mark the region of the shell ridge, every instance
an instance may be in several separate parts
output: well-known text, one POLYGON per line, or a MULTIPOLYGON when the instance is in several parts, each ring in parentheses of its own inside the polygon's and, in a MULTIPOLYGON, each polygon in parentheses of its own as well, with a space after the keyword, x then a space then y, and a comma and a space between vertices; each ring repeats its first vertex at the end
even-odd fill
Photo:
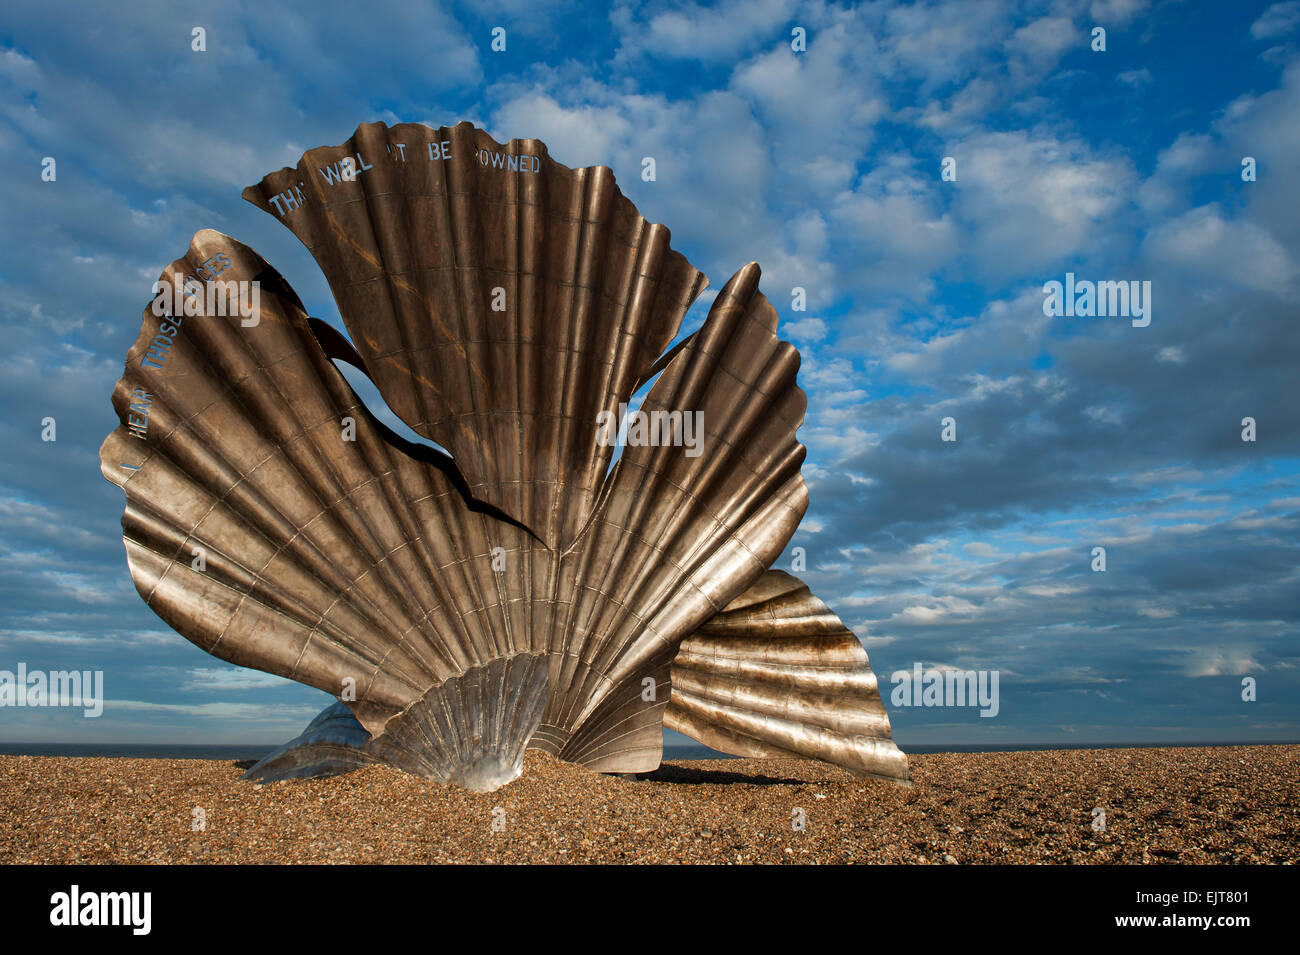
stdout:
MULTIPOLYGON (((393 676, 424 671, 426 681, 435 677, 440 665, 420 648, 439 636, 435 630, 416 638, 437 611, 438 601, 427 587, 407 572, 416 566, 405 558, 422 550, 422 522, 393 484, 404 470, 395 464, 398 449, 390 449, 367 427, 372 418, 320 348, 320 342, 286 300, 279 315, 274 295, 268 295, 267 328, 282 322, 279 341, 312 355, 313 348, 322 353, 314 360, 295 359, 309 377, 302 382, 311 388, 313 406, 327 407, 333 401, 337 412, 355 411, 360 439, 350 471, 359 468, 369 475, 361 480, 326 463, 325 469, 304 468, 301 453, 320 431, 312 420, 300 414, 304 392, 295 393, 292 403, 279 383, 258 386, 256 378, 281 362, 259 357, 250 377, 224 378, 208 360, 211 336, 189 343, 189 366, 219 381, 216 399, 273 439, 277 434, 289 440, 286 450, 256 459, 243 454, 242 463, 224 457, 221 431, 208 431, 210 440, 184 440, 191 430, 182 411, 168 434, 222 463, 216 467, 180 468, 166 457, 165 448, 150 447, 151 474, 160 466, 173 469, 187 481, 204 483, 204 473, 229 475, 214 490, 204 491, 206 503, 184 526, 176 523, 171 543, 158 558, 164 562, 151 589, 156 590, 184 541, 202 534, 201 528, 218 508, 234 509, 229 513, 263 517, 260 524, 242 524, 242 531, 264 541, 260 558, 249 569, 259 578, 250 585, 237 579, 247 576, 239 559, 227 565, 224 553, 215 559, 222 570, 221 586, 237 588, 222 614, 223 623, 216 632, 194 631, 176 617, 177 610, 151 602, 152 606, 201 645, 239 663, 257 665, 337 692, 337 685, 331 677, 306 672, 305 660, 318 657, 321 640, 333 646, 325 655, 336 658, 339 649, 356 659, 373 686, 393 684, 393 676), (251 599, 259 604, 258 614, 299 619, 294 631, 303 636, 288 647, 294 655, 279 662, 256 658, 237 648, 227 653, 225 647, 251 599), (297 530, 273 498, 263 498, 257 481, 267 462, 274 460, 303 483, 302 490, 315 496, 316 504, 307 515, 307 533, 297 530), (319 574, 334 567, 310 528, 326 526, 320 521, 335 522, 336 533, 371 560, 371 567, 330 582, 319 574), (286 591, 271 569, 292 566, 315 575, 318 589, 335 592, 317 609, 305 611, 296 592, 286 591), (383 648, 338 629, 339 611, 346 603, 349 614, 374 615, 393 636, 393 644, 383 648), (383 534, 358 523, 366 513, 373 524, 373 505, 381 501, 391 523, 383 534), (260 409, 245 398, 248 387, 266 387, 266 396, 273 396, 269 426, 265 401, 260 409), (394 600, 386 605, 404 612, 394 618, 372 596, 385 591, 394 600), (359 510, 360 494, 368 495, 366 508, 359 510), (397 668, 385 677, 379 670, 397 668), (405 662, 398 664, 394 654, 401 654, 405 662), (263 501, 250 509, 250 502, 263 501)), ((157 407, 162 407, 173 383, 149 387, 159 394, 157 407)), ((434 493, 433 476, 427 469, 422 476, 430 493, 434 493)), ((228 340, 231 346, 250 349, 252 342, 228 340)), ((104 441, 105 454, 116 450, 116 442, 104 441)), ((147 511, 138 512, 141 522, 155 521, 147 511)), ((148 534, 138 546, 157 547, 148 534)), ((175 522, 170 518, 157 522, 164 527, 175 522)), ((444 488, 444 501, 453 489, 444 488)), ((139 496, 128 487, 128 497, 139 496)), ((128 502, 128 524, 133 509, 128 502)), ((328 411, 326 421, 338 415, 328 411)), ((151 330, 146 322, 141 335, 151 330)))
MULTIPOLYGON (((270 542, 292 530, 292 524, 273 503, 245 487, 241 487, 243 482, 237 479, 220 492, 212 492, 213 497, 206 514, 194 523, 195 528, 201 526, 208 515, 218 506, 230 507, 229 497, 233 493, 246 495, 251 493, 260 503, 254 512, 263 517, 261 523, 249 525, 250 529, 270 542), (281 526, 277 529, 273 529, 272 518, 276 519, 281 526)), ((252 424, 265 423, 265 415, 259 415, 253 411, 239 387, 247 379, 240 379, 215 385, 221 395, 225 395, 247 415, 252 424)), ((205 452, 220 463, 221 470, 237 478, 241 471, 211 444, 204 441, 188 443, 196 451, 205 452)), ((196 348, 186 353, 196 371, 216 379, 218 370, 208 359, 207 351, 202 348, 196 348)), ((196 487, 202 487, 204 483, 202 476, 180 462, 173 462, 163 447, 156 452, 162 454, 169 463, 167 467, 174 469, 196 487)), ((198 414, 194 413, 190 418, 184 418, 178 413, 176 423, 163 438, 164 443, 175 436, 177 431, 192 431, 191 423, 198 414)), ((147 315, 146 323, 142 323, 141 337, 147 334, 147 315)), ((299 563, 310 569, 313 562, 300 560, 299 563)), ((239 347, 252 350, 246 341, 240 341, 239 347)), ((198 322, 189 326, 203 328, 206 323, 198 322)), ((221 643, 223 632, 214 643, 213 648, 221 643)), ((172 272, 177 263, 186 262, 185 258, 173 262, 172 272)), ((162 405, 166 405, 166 398, 155 399, 162 405)), ((322 508, 326 508, 327 504, 317 496, 322 508)), ((208 327, 225 323, 209 322, 208 327)), ((298 535, 292 534, 289 539, 296 539, 298 535)), ((158 385, 149 385, 158 391, 158 385)), ((128 368, 127 379, 132 375, 128 368)), ((160 378, 157 384, 165 384, 160 378)), ((266 563, 274 559, 274 554, 266 563)))
MULTIPOLYGON (((609 169, 569 170, 553 161, 537 140, 510 140, 509 156, 529 155, 536 169, 483 159, 503 148, 489 135, 463 122, 450 131, 410 125, 363 124, 345 145, 305 153, 295 176, 308 184, 309 201, 279 219, 304 239, 329 279, 359 352, 394 411, 419 432, 452 450, 474 496, 501 507, 553 547, 561 547, 587 523, 607 457, 580 423, 602 405, 609 381, 627 398, 640 373, 670 341, 702 278, 680 255, 667 248, 668 230, 647 223, 619 190, 609 169), (416 340, 383 331, 411 355, 409 366, 387 368, 371 359, 392 352, 379 348, 361 326, 379 328, 387 321, 359 312, 345 273, 349 257, 374 264, 368 275, 404 275, 419 259, 407 235, 407 263, 390 256, 383 222, 417 228, 412 197, 423 183, 436 183, 440 175, 448 184, 436 201, 452 216, 448 249, 461 276, 452 289, 466 325, 464 333, 437 332, 442 340, 466 350, 474 376, 467 403, 453 393, 412 416, 411 379, 420 379, 420 398, 432 398, 430 372, 416 340), (555 265, 566 268, 572 294, 556 300, 572 316, 567 324, 570 352, 561 359, 565 397, 587 405, 569 404, 566 420, 536 421, 514 408, 514 429, 498 424, 480 438, 467 429, 488 422, 488 407, 477 393, 485 376, 516 396, 521 366, 550 361, 550 356, 525 345, 540 339, 520 333, 527 309, 547 300, 560 277, 555 265), (473 343, 502 341, 501 328, 492 324, 464 270, 470 269, 478 282, 495 280, 514 292, 513 339, 505 349, 473 343), (375 151, 398 135, 407 140, 436 136, 453 144, 447 161, 397 163, 375 151), (325 186, 310 167, 342 157, 360 144, 373 161, 354 181, 325 186), (513 236, 505 236, 504 258, 488 251, 475 209, 491 220, 493 203, 503 204, 513 236), (583 254, 567 256, 554 244, 571 229, 558 217, 568 200, 583 254), (520 230, 535 211, 542 238, 531 245, 519 240, 520 230), (540 446, 547 456, 527 471, 520 470, 521 450, 540 446), (350 198, 370 208, 347 213, 347 221, 334 211, 350 198), (622 277, 605 274, 611 265, 623 271, 622 277), (486 270, 505 268, 500 278, 486 270), (384 254, 362 255, 370 247, 384 254)), ((376 290, 380 312, 404 328, 424 327, 399 279, 390 296, 376 290)), ((270 200, 294 173, 268 176, 245 196, 269 212, 270 200)), ((426 297, 420 313, 439 321, 437 302, 426 297)))
MULTIPOLYGON (((680 447, 628 447, 619 463, 616 486, 629 479, 622 469, 637 468, 645 475, 635 482, 642 493, 635 495, 629 508, 614 524, 604 523, 597 533, 614 531, 614 552, 607 562, 601 588, 611 576, 627 579, 626 563, 633 558, 635 543, 647 544, 657 559, 640 561, 631 575, 624 606, 611 599, 606 604, 606 619, 621 612, 623 629, 645 630, 638 615, 627 613, 628 605, 654 605, 667 599, 662 570, 666 563, 678 568, 680 581, 687 581, 722 548, 737 541, 744 548, 744 529, 762 502, 759 496, 764 484, 772 484, 772 476, 759 474, 751 480, 755 487, 743 511, 733 507, 732 520, 722 525, 708 509, 707 496, 725 476, 736 474, 738 464, 721 455, 712 456, 707 467, 693 476, 706 479, 691 489, 675 484, 664 462, 686 460, 680 447), (668 520, 660 521, 653 539, 642 538, 633 528, 643 528, 650 501, 665 497, 648 492, 665 483, 684 494, 688 506, 665 507, 668 520), (672 541, 683 536, 683 530, 698 526, 701 519, 714 521, 715 531, 699 540, 691 564, 678 566, 673 556, 672 541)), ((727 282, 693 345, 675 357, 647 396, 642 409, 672 406, 690 408, 689 402, 703 403, 708 373, 726 358, 726 345, 734 339, 757 287, 757 266, 748 266, 727 282)), ((635 657, 636 638, 622 650, 623 656, 635 657)), ((749 583, 743 580, 734 588, 739 594, 749 583)), ((761 574, 762 566, 755 555, 757 569, 753 575, 761 574)), ((610 640, 606 645, 621 646, 624 641, 610 640)), ((601 626, 592 626, 589 632, 601 633, 601 626)), ((602 519, 611 517, 605 510, 602 519)))
POLYGON ((791 755, 823 759, 859 773, 904 782, 909 778, 907 759, 892 741, 889 721, 876 680, 859 640, 802 581, 782 571, 768 571, 751 589, 748 599, 684 640, 672 665, 672 691, 664 724, 725 752, 746 756, 791 755), (818 631, 808 634, 804 621, 817 620, 818 631), (827 614, 834 618, 834 628, 824 627, 827 614))

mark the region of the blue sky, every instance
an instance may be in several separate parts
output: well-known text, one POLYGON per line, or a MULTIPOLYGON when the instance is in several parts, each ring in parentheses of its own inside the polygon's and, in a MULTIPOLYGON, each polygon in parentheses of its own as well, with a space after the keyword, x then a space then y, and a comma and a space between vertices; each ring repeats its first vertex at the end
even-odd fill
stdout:
POLYGON ((342 327, 327 286, 309 254, 287 230, 240 198, 240 190, 315 146, 345 141, 360 122, 477 123, 499 139, 538 138, 567 166, 608 164, 644 216, 672 228, 673 244, 712 280, 682 331, 697 327, 716 289, 750 259, 763 265, 762 286, 802 353, 811 508, 792 544, 807 551, 806 580, 862 639, 881 678, 914 665, 1000 671, 1001 710, 890 708, 900 744, 1300 739, 1300 353, 1296 301, 1300 255, 1300 3, 1164 3, 1139 0, 843 4, 773 0, 718 4, 426 3, 318 3, 286 11, 265 3, 136 3, 110 8, 9 1, 0 12, 0 319, 4 339, 0 436, 0 668, 103 669, 108 703, 98 720, 67 710, 0 709, 0 741, 284 742, 329 701, 322 692, 212 659, 167 628, 134 593, 120 540, 121 491, 99 477, 97 447, 116 422, 109 399, 154 280, 200 228, 217 228, 252 246, 285 275, 312 313, 342 327), (1151 281, 1152 323, 1044 316, 1042 285, 1069 272, 1086 279, 1151 281), (1107 547, 1107 572, 1090 570, 1092 547, 1107 547), (640 180, 642 156, 656 157, 657 181, 640 180), (940 442, 942 418, 956 419, 958 441, 940 442), (507 51, 490 50, 493 27, 507 28, 507 51), (41 441, 43 417, 57 419, 57 442, 41 441), (792 287, 807 289, 807 311, 791 310, 792 287), (1257 441, 1240 440, 1244 416, 1257 419, 1257 441), (1258 700, 1242 702, 1242 678, 1256 678, 1258 700), (193 27, 206 29, 207 52, 191 51, 193 27), (806 29, 807 51, 790 50, 792 28, 806 29), (1242 182, 1242 157, 1256 159, 1257 181, 1242 182), (40 180, 45 156, 57 159, 57 181, 40 180), (956 159, 956 182, 939 177, 944 156, 956 159), (1090 49, 1096 26, 1106 29, 1105 52, 1090 49))

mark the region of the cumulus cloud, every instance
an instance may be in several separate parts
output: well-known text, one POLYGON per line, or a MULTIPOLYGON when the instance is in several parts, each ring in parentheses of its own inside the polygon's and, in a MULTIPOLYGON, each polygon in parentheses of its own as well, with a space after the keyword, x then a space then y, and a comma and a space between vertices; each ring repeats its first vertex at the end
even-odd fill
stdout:
POLYGON ((1145 239, 1145 250, 1153 260, 1175 266, 1187 274, 1212 275, 1225 282, 1267 292, 1286 293, 1295 275, 1296 266, 1287 249, 1264 228, 1252 222, 1227 220, 1215 204, 1195 209, 1155 227, 1145 239))
POLYGON ((1061 264, 1070 256, 1103 254, 1119 224, 1116 220, 1124 209, 1137 179, 1127 159, 1097 155, 1083 140, 1037 136, 1025 131, 1000 131, 980 134, 946 146, 946 153, 957 158, 960 184, 953 206, 958 217, 973 232, 972 256, 983 274, 995 278, 1027 275, 1031 270, 1061 264))
POLYGON ((788 43, 790 31, 781 31, 797 7, 795 0, 727 0, 714 7, 684 2, 667 9, 639 10, 630 5, 617 6, 610 17, 620 37, 621 53, 635 55, 652 55, 667 58, 713 61, 731 59, 760 43, 788 43))
POLYGON ((1296 0, 1286 0, 1286 2, 1276 3, 1267 8, 1261 16, 1250 25, 1250 35, 1258 40, 1272 39, 1287 35, 1300 26, 1300 2, 1296 0))

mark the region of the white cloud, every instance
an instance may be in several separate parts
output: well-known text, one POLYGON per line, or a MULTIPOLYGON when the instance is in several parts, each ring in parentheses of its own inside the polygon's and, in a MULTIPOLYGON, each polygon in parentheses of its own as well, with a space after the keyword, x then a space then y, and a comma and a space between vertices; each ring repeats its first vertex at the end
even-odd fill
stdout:
POLYGON ((1117 79, 1122 83, 1136 88, 1150 84, 1153 79, 1150 69, 1144 68, 1125 71, 1118 74, 1117 79))
POLYGON ((1106 25, 1114 24, 1121 25, 1128 23, 1137 14, 1146 10, 1149 5, 1149 0, 1096 0, 1091 4, 1089 12, 1092 18, 1102 22, 1106 25))
POLYGON ((827 333, 827 325, 823 320, 809 317, 782 324, 780 328, 781 333, 791 339, 798 341, 817 341, 824 338, 827 333))
POLYGON ((982 65, 989 48, 1011 32, 1012 19, 1010 8, 997 0, 957 0, 953 2, 900 5, 888 8, 885 17, 886 36, 881 43, 896 68, 920 80, 924 91, 968 77, 982 65))
MULTIPOLYGON (((605 165, 615 168, 628 156, 626 147, 633 136, 633 122, 628 106, 585 104, 565 108, 546 93, 536 92, 509 98, 494 115, 492 125, 497 139, 534 138, 547 142, 554 158, 571 166, 605 165)), ((643 114, 651 108, 645 104, 635 112, 643 114)))
POLYGON ((713 8, 688 2, 668 10, 658 10, 646 19, 637 18, 630 6, 618 6, 611 14, 611 21, 620 37, 620 55, 646 55, 707 61, 730 60, 759 43, 784 45, 789 52, 790 30, 785 28, 796 7, 796 0, 726 0, 713 8))
POLYGON ((1264 12, 1250 27, 1250 34, 1257 40, 1270 39, 1283 36, 1294 30, 1300 23, 1300 0, 1287 0, 1287 2, 1276 3, 1267 8, 1264 12))
POLYGON ((1112 425, 1118 425, 1122 424, 1122 417, 1115 409, 1104 406, 1091 406, 1084 409, 1084 412, 1088 417, 1101 424, 1112 425))
POLYGON ((934 288, 932 275, 956 254, 960 238, 954 221, 943 209, 938 189, 955 185, 940 183, 937 168, 928 178, 917 173, 908 157, 896 155, 879 158, 872 171, 863 177, 852 191, 837 195, 831 214, 838 238, 859 264, 856 286, 918 299, 927 297, 934 288))
POLYGON ((304 724, 316 716, 322 707, 308 704, 214 702, 197 704, 174 704, 135 700, 112 699, 104 702, 105 712, 127 711, 192 717, 204 720, 222 720, 237 724, 262 723, 278 725, 286 723, 304 724))
POLYGON ((1222 649, 1213 647, 1192 651, 1183 668, 1186 675, 1192 677, 1223 676, 1236 676, 1259 673, 1263 668, 1250 651, 1239 648, 1222 649))
POLYGON ((1175 608, 1155 606, 1144 606, 1138 608, 1137 613, 1141 616, 1151 619, 1169 619, 1178 616, 1178 612, 1175 608))
POLYGON ((920 126, 942 132, 947 132, 970 126, 980 119, 992 108, 999 96, 999 86, 989 79, 977 76, 950 97, 946 109, 939 100, 930 100, 916 121, 920 126))
POLYGON ((1007 41, 1007 47, 1013 53, 1030 61, 1041 68, 1053 64, 1066 50, 1083 42, 1081 33, 1069 18, 1059 17, 1041 17, 1016 30, 1007 41))
POLYGON ((189 677, 182 689, 189 690, 241 690, 265 687, 293 685, 293 681, 257 670, 242 668, 237 669, 193 668, 188 671, 189 677))
POLYGON ((1015 275, 1025 276, 1086 251, 1093 256, 1104 254, 1124 228, 1116 218, 1125 206, 1135 178, 1128 159, 1099 157, 1081 140, 1051 138, 1022 131, 982 133, 948 145, 944 153, 957 158, 959 175, 953 206, 961 223, 973 233, 969 247, 982 275, 994 280, 1015 275))
POLYGON ((1286 248, 1264 228, 1248 220, 1225 218, 1218 204, 1210 204, 1189 211, 1152 229, 1144 242, 1143 249, 1154 261, 1173 266, 1203 283, 1212 278, 1223 283, 1285 295, 1297 271, 1286 248))

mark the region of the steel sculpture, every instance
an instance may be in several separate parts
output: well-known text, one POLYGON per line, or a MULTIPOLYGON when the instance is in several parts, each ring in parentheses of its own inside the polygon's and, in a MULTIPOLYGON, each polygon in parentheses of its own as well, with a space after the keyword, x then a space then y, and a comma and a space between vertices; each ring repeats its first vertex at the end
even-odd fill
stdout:
POLYGON ((336 773, 375 761, 486 792, 518 776, 528 747, 604 772, 641 773, 659 766, 665 724, 730 754, 807 756, 888 780, 909 778, 864 651, 856 637, 794 577, 771 569, 808 507, 796 432, 805 414, 795 347, 777 337, 777 313, 758 290, 759 266, 744 265, 719 292, 702 327, 665 353, 707 279, 669 245, 669 230, 642 218, 606 168, 567 169, 535 139, 500 144, 468 123, 440 128, 369 123, 339 147, 314 149, 243 193, 301 238, 324 271, 351 339, 311 317, 282 277, 246 245, 206 229, 163 274, 112 398, 121 423, 101 447, 102 473, 125 490, 124 537, 131 576, 150 607, 179 633, 218 658, 304 682, 339 697, 298 738, 248 771, 254 780, 336 773), (405 441, 359 400, 335 362, 347 362, 370 378, 394 413, 429 444, 405 441), (628 412, 630 398, 653 379, 639 410, 628 412))

